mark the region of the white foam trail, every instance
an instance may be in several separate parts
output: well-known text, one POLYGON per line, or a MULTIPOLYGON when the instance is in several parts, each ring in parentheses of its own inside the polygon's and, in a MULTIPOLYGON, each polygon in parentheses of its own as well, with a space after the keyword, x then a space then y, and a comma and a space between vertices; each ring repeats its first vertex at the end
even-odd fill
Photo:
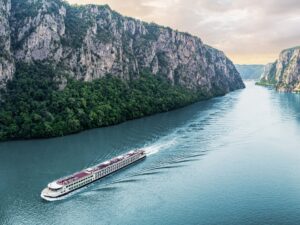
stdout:
MULTIPOLYGON (((146 146, 143 148, 146 152, 147 156, 149 156, 157 153, 162 150, 166 149, 176 144, 177 143, 176 138, 174 138, 170 140, 164 140, 167 138, 164 138, 157 141, 157 142, 148 146, 146 146)), ((59 201, 64 200, 73 196, 74 195, 84 192, 86 188, 91 186, 92 184, 85 186, 68 194, 64 196, 53 199, 51 198, 47 198, 46 200, 50 202, 59 201)), ((104 186, 107 186, 112 184, 115 182, 113 182, 106 185, 104 186)))
POLYGON ((172 146, 176 143, 176 138, 171 139, 173 140, 165 141, 161 140, 156 143, 149 146, 144 147, 144 149, 146 152, 147 156, 149 156, 155 154, 164 149, 166 149, 172 146))

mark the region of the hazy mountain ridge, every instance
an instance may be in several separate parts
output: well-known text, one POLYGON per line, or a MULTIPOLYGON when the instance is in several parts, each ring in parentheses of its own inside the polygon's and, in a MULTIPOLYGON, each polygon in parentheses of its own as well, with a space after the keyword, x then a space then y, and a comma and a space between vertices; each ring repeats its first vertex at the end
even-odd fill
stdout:
POLYGON ((300 92, 300 47, 295 47, 284 50, 280 53, 279 58, 275 62, 266 65, 259 84, 275 86, 278 91, 296 92, 300 92))
POLYGON ((264 69, 264 65, 243 65, 235 64, 236 68, 240 74, 243 80, 259 80, 262 74, 264 69))

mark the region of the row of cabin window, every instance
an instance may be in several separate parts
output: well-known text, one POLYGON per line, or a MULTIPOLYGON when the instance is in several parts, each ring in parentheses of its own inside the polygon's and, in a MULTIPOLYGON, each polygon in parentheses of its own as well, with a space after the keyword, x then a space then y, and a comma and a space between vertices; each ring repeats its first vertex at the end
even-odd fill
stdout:
MULTIPOLYGON (((99 172, 98 172, 97 176, 100 177, 102 175, 104 175, 113 170, 120 168, 120 166, 123 166, 127 164, 132 162, 137 159, 137 156, 135 156, 131 158, 124 161, 119 164, 116 164, 111 167, 108 168, 103 171, 99 172)), ((71 189, 74 185, 76 186, 73 188, 76 188, 82 185, 76 185, 74 184, 77 184, 83 181, 84 180, 86 180, 90 178, 91 177, 88 177, 80 181, 78 181, 70 185, 67 185, 67 187, 71 187, 71 189)), ((90 182, 90 181, 88 182, 83 182, 83 184, 86 184, 90 182)))
POLYGON ((71 184, 66 186, 66 187, 70 187, 76 185, 76 184, 81 182, 85 180, 89 180, 87 179, 92 178, 90 177, 92 176, 88 177, 84 179, 71 184))
POLYGON ((97 176, 97 178, 108 173, 109 172, 113 171, 111 170, 119 169, 120 167, 132 162, 137 159, 137 156, 135 156, 131 158, 121 162, 121 163, 113 165, 112 166, 107 168, 102 171, 98 172, 96 176, 97 176))
POLYGON ((126 163, 132 162, 132 159, 128 159, 130 160, 127 160, 123 162, 122 162, 119 164, 112 165, 112 166, 107 168, 100 172, 98 172, 98 175, 103 175, 107 173, 108 172, 113 171, 110 169, 116 169, 121 168, 119 167, 128 164, 126 163))
POLYGON ((72 190, 82 186, 91 182, 91 179, 90 181, 86 181, 82 183, 80 184, 82 185, 74 185, 76 186, 69 188, 72 190))

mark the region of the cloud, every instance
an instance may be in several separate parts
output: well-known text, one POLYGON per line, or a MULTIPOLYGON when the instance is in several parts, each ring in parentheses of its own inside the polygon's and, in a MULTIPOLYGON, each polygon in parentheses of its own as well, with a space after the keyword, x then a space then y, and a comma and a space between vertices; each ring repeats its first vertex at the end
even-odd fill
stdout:
POLYGON ((85 4, 89 3, 98 4, 108 4, 114 9, 125 15, 135 17, 150 22, 154 22, 199 36, 204 42, 222 50, 237 63, 266 63, 275 60, 281 50, 290 47, 300 45, 300 1, 298 0, 226 0, 119 0, 67 0, 71 3, 85 4))

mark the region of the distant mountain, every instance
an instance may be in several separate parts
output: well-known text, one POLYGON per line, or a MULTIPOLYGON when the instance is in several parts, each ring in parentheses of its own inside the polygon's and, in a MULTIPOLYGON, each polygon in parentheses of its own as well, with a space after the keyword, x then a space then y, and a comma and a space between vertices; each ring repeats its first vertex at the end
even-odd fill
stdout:
POLYGON ((268 85, 273 86, 279 91, 296 92, 300 92, 300 46, 296 46, 298 47, 291 48, 284 50, 280 53, 279 57, 276 61, 265 66, 260 82, 257 84, 264 85, 268 85))
POLYGON ((236 68, 240 74, 243 80, 259 80, 262 74, 264 69, 264 65, 239 65, 235 64, 236 68))
POLYGON ((90 5, 82 6, 73 6, 61 0, 0 0, 0 81, 2 88, 0 106, 0 139, 24 138, 57 136, 80 131, 85 129, 110 125, 136 118, 181 107, 199 100, 221 95, 244 87, 243 81, 232 62, 220 51, 206 45, 197 37, 151 23, 147 23, 131 18, 125 17, 105 6, 90 5))

